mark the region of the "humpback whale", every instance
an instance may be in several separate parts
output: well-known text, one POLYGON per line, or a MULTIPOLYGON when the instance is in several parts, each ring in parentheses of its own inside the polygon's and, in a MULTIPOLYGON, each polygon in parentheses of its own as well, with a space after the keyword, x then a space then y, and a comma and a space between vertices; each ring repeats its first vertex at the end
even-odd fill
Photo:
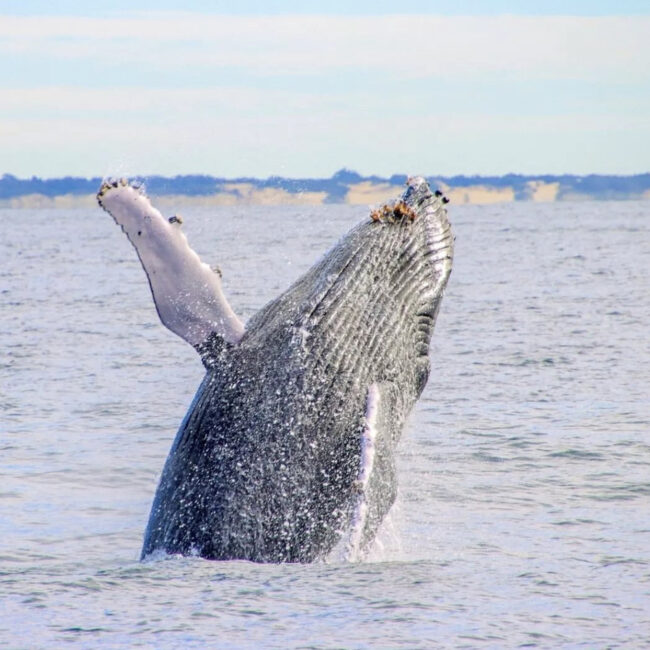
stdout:
POLYGON ((175 438, 158 485, 144 539, 142 559, 156 551, 222 560, 239 559, 261 562, 310 562, 322 559, 342 543, 349 559, 363 557, 396 496, 395 448, 408 415, 430 377, 429 344, 452 264, 453 240, 442 193, 432 192, 423 177, 410 178, 402 196, 374 210, 285 292, 265 306, 244 325, 227 302, 219 276, 189 246, 179 217, 164 218, 139 186, 123 179, 104 181, 97 196, 99 204, 120 225, 135 248, 147 276, 161 322, 196 348, 207 371, 175 438))

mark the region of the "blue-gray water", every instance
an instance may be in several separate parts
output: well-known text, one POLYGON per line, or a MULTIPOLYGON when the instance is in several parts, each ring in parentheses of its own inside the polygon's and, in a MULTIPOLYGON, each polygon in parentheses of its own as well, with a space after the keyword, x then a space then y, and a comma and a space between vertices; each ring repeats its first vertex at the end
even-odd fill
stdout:
MULTIPOLYGON (((431 378, 400 445, 398 504, 368 562, 271 566, 176 557, 138 563, 142 535, 158 476, 176 430, 203 374, 196 352, 158 323, 144 274, 125 236, 101 210, 0 211, 0 350, 0 646, 12 648, 68 647, 137 648, 362 648, 645 647, 650 637, 650 203, 625 202, 452 207, 451 216, 457 237, 455 265, 434 336, 431 378)), ((347 207, 187 209, 180 208, 190 241, 206 261, 221 264, 232 305, 246 317, 284 288, 368 210, 347 207)))

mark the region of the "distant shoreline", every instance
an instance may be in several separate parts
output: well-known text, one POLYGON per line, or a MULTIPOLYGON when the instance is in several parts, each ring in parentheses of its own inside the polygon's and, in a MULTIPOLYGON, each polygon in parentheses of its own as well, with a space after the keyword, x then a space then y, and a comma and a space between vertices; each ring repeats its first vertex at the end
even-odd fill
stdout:
MULTIPOLYGON (((182 204, 199 206, 222 205, 315 205, 329 203, 357 205, 374 205, 395 197, 401 192, 407 177, 399 174, 386 178, 375 176, 364 177, 353 171, 342 169, 327 179, 293 179, 274 176, 266 179, 246 178, 225 179, 204 175, 186 175, 171 177, 153 176, 141 178, 148 192, 161 206, 182 204)), ((526 175, 510 174, 502 176, 427 176, 431 186, 440 189, 456 204, 480 204, 525 201, 541 202, 599 200, 650 200, 650 173, 624 176, 606 175, 526 175)), ((89 207, 95 205, 95 194, 101 182, 99 177, 90 178, 68 177, 52 179, 21 179, 6 173, 0 179, 0 208, 64 208, 89 207)))

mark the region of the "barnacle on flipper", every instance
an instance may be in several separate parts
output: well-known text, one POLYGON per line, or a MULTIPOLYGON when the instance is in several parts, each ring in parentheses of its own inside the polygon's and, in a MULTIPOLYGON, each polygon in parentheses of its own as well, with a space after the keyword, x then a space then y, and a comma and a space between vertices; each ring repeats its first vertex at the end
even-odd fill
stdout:
POLYGON ((384 223, 399 223, 405 220, 412 221, 417 217, 416 212, 402 200, 392 203, 385 204, 379 208, 371 211, 370 216, 372 221, 384 223))
POLYGON ((130 181, 125 178, 116 179, 111 177, 104 179, 96 196, 98 202, 101 207, 104 208, 103 199, 108 192, 122 188, 131 188, 141 195, 146 197, 146 194, 143 183, 138 181, 130 181))

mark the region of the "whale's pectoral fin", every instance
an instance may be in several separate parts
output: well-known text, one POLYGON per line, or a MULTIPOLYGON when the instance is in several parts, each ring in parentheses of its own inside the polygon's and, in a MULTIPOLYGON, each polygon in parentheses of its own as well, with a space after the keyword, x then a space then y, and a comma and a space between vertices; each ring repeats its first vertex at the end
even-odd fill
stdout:
POLYGON ((391 382, 374 383, 368 388, 363 423, 360 438, 360 459, 346 556, 350 560, 360 560, 366 552, 377 531, 379 526, 395 500, 397 487, 395 474, 394 449, 400 434, 402 423, 402 418, 395 418, 395 413, 400 413, 402 409, 400 402, 401 397, 399 388, 391 382))
POLYGON ((230 343, 237 343, 243 334, 245 328, 228 303, 222 290, 220 275, 200 260, 199 256, 190 247, 181 229, 182 219, 176 215, 168 220, 153 206, 141 187, 123 180, 117 181, 104 181, 96 197, 100 205, 120 225, 135 248, 148 278, 155 305, 162 322, 165 326, 195 347, 205 358, 207 350, 220 338, 230 343))

